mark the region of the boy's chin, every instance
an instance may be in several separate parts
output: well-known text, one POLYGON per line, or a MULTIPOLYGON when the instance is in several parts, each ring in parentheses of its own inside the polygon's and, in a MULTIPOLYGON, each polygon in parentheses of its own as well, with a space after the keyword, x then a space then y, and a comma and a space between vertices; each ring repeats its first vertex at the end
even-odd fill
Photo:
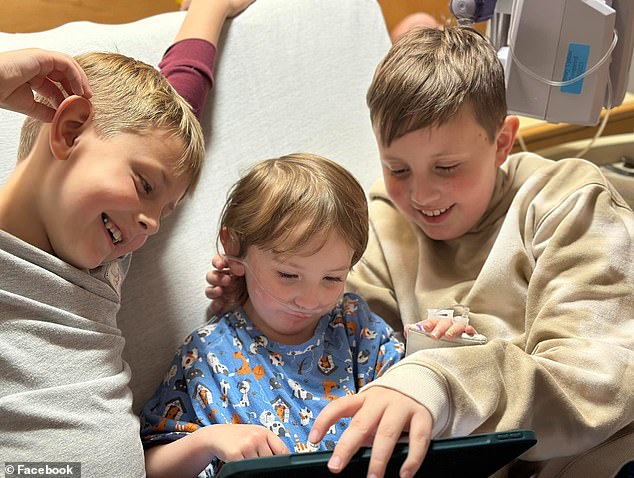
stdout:
POLYGON ((464 235, 467 231, 457 230, 456 228, 449 226, 431 226, 424 224, 417 223, 418 228, 422 231, 424 235, 433 240, 442 241, 448 241, 456 239, 464 235))
POLYGON ((60 259, 78 269, 85 270, 92 270, 123 257, 122 255, 113 256, 111 257, 86 258, 84 257, 60 257, 60 259))
POLYGON ((76 258, 60 257, 63 261, 74 267, 78 269, 84 270, 88 270, 95 269, 103 264, 103 261, 93 260, 87 260, 83 258, 76 258))

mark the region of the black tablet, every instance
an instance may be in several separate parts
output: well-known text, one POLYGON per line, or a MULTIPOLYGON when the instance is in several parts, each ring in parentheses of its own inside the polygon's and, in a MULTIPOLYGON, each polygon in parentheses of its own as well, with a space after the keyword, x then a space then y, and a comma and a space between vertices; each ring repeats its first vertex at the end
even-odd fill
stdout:
MULTIPOLYGON (((506 432, 498 432, 432 440, 426 457, 416 476, 423 478, 486 478, 516 458, 531 447, 537 442, 534 432, 530 430, 514 430, 506 432)), ((287 478, 308 477, 312 478, 331 477, 365 477, 371 454, 371 448, 363 448, 353 458, 345 469, 339 474, 330 473, 327 468, 327 463, 332 453, 329 451, 267 457, 229 462, 221 468, 217 478, 287 478)), ((399 470, 407 455, 408 443, 398 443, 387 467, 385 477, 397 477, 399 470)))

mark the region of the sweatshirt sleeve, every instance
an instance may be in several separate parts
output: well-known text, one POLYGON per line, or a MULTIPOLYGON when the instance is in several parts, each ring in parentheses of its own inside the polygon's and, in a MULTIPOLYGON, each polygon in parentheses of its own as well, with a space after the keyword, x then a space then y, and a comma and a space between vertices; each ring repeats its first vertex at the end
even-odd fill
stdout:
POLYGON ((200 121, 209 91, 213 85, 213 77, 216 58, 216 47, 211 43, 205 40, 197 38, 189 38, 175 43, 167 50, 159 64, 160 71, 181 96, 189 103, 196 116, 200 121))

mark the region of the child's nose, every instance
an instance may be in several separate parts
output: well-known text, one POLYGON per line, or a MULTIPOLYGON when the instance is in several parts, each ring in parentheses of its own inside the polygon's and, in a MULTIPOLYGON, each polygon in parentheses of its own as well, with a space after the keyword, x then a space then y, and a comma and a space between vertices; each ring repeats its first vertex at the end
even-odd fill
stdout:
POLYGON ((440 193, 437 186, 429 176, 422 176, 417 178, 417 180, 413 182, 410 193, 411 200, 416 204, 422 206, 434 205, 436 201, 440 198, 440 193))
POLYGON ((319 299, 316 293, 308 287, 308 290, 305 289, 301 291, 301 293, 296 296, 294 301, 297 306, 303 309, 310 310, 316 310, 319 306, 319 299))
POLYGON ((149 213, 140 213, 138 217, 137 221, 143 230, 143 234, 152 235, 159 231, 160 225, 160 218, 159 214, 149 213))

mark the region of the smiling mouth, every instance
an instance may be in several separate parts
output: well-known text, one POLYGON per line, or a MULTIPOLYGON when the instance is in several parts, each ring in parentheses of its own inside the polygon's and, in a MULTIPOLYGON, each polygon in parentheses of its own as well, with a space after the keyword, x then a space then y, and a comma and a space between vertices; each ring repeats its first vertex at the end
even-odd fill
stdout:
POLYGON ((107 230, 111 237, 112 243, 116 245, 117 243, 121 242, 122 238, 122 234, 121 232, 105 213, 102 213, 102 220, 107 230))
POLYGON ((423 215, 427 217, 434 217, 439 216, 444 213, 448 211, 450 208, 441 208, 439 209, 427 210, 419 209, 419 212, 423 215))

